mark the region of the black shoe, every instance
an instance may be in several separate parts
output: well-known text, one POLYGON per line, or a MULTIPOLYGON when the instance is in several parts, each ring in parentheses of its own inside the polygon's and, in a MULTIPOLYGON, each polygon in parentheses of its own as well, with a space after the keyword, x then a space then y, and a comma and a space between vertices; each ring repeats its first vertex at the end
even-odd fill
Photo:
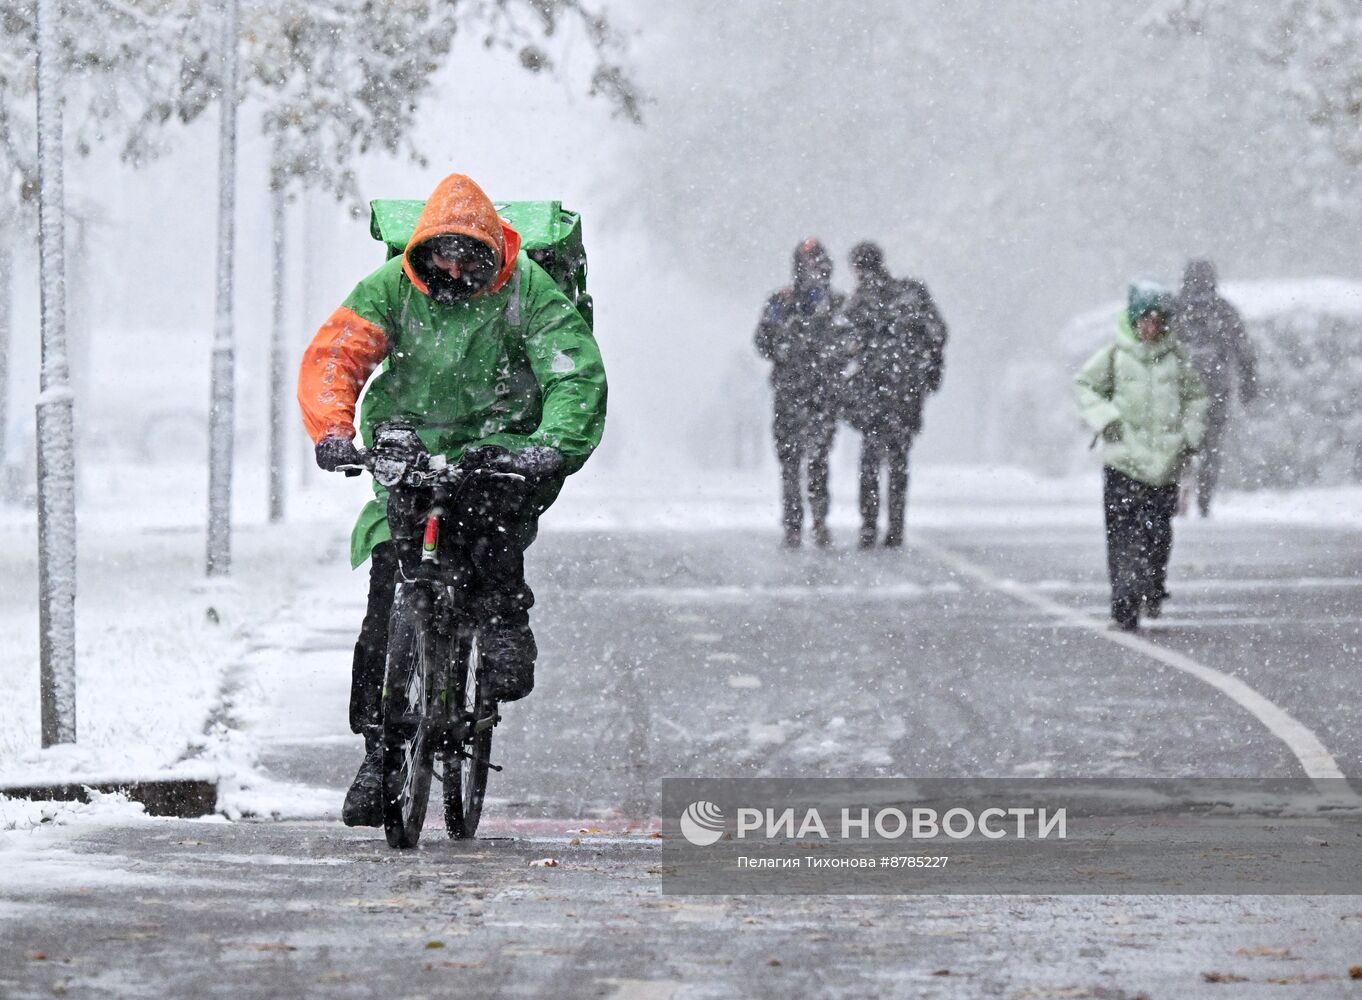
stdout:
POLYGON ((383 822, 383 756, 381 742, 376 738, 368 738, 366 742, 367 749, 364 759, 346 796, 342 811, 342 820, 347 827, 380 827, 383 822))
POLYGON ((801 530, 797 527, 787 527, 784 529, 783 546, 787 549, 798 549, 801 544, 801 530))
POLYGON ((822 522, 816 522, 813 527, 815 544, 818 548, 823 549, 830 547, 832 543, 830 532, 826 524, 822 522))
POLYGON ((1162 612, 1162 603, 1170 596, 1166 591, 1157 595, 1147 596, 1142 599, 1142 615, 1147 618, 1152 619, 1156 619, 1160 617, 1162 612))
POLYGON ((863 550, 874 549, 877 538, 877 532, 875 527, 869 526, 861 529, 858 541, 858 547, 863 550))
POLYGON ((903 544, 903 537, 900 531, 890 530, 886 535, 883 541, 884 548, 901 548, 903 544))
POLYGON ((1109 627, 1118 630, 1128 632, 1135 632, 1138 628, 1138 622, 1141 603, 1141 598, 1122 598, 1113 600, 1109 627))
POLYGON ((508 702, 518 700, 530 694, 534 685, 534 667, 537 656, 537 645, 526 613, 520 612, 523 622, 509 621, 502 617, 485 623, 479 629, 480 676, 486 692, 497 702, 508 702))

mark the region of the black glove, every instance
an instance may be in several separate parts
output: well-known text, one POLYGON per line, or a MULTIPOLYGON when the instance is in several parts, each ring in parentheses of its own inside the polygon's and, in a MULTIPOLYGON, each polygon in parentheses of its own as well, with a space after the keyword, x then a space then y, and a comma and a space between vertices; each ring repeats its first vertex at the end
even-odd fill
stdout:
POLYGON ((527 482, 534 485, 562 474, 564 463, 563 457, 557 449, 543 446, 532 446, 514 454, 504 447, 493 445, 482 445, 470 448, 465 451, 461 464, 469 468, 481 468, 514 473, 524 477, 527 482))
POLYGON ((501 471, 513 471, 513 455, 508 449, 495 445, 480 445, 466 449, 460 462, 462 466, 468 469, 491 469, 501 471))
POLYGON ((513 456, 513 470, 524 476, 528 482, 536 485, 563 475, 564 461, 562 454, 555 448, 544 446, 531 446, 513 456))
POLYGON ((315 444, 315 454, 317 465, 325 471, 335 471, 345 466, 358 466, 362 464, 362 459, 351 438, 333 434, 325 437, 315 444))

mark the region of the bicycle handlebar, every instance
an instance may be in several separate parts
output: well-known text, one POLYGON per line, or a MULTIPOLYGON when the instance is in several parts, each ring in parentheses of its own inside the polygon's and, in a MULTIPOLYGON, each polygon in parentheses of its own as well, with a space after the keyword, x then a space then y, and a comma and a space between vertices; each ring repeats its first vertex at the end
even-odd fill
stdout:
MULTIPOLYGON (((399 484, 411 488, 420 488, 441 485, 456 487, 468 478, 484 474, 491 478, 505 478, 524 482, 527 478, 519 473, 488 467, 467 467, 460 464, 450 464, 443 455, 433 455, 425 454, 423 463, 409 459, 402 461, 403 468, 399 476, 383 485, 390 487, 399 484)), ((375 467, 382 458, 374 449, 356 449, 361 459, 360 465, 339 465, 335 471, 342 471, 348 478, 359 475, 365 470, 376 476, 375 467)))

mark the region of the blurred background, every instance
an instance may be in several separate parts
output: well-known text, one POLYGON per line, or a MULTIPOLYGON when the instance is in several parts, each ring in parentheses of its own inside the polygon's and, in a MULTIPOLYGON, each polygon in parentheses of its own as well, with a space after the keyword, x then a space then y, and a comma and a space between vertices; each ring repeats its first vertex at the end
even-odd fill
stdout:
MULTIPOLYGON (((979 0, 857 0, 836 5, 774 1, 640 0, 608 10, 622 72, 641 99, 638 125, 610 97, 588 96, 598 57, 586 22, 567 18, 538 41, 554 68, 534 73, 524 50, 486 44, 479 30, 453 35, 449 55, 429 62, 405 139, 425 160, 374 152, 354 158, 354 196, 344 201, 298 185, 288 206, 287 319, 294 355, 355 282, 384 259, 356 208, 369 198, 422 198, 446 172, 468 172, 497 199, 556 198, 584 215, 599 338, 611 373, 612 415, 599 466, 643 471, 771 466, 764 369, 750 343, 764 297, 788 280, 792 247, 807 235, 823 238, 837 258, 836 284, 849 286, 846 250, 862 238, 882 241, 892 270, 927 282, 951 327, 944 390, 929 404, 918 462, 1018 464, 1049 473, 1071 472, 1086 443, 1069 410, 1067 375, 1106 335, 1105 321, 1072 323, 1097 309, 1113 315, 1130 277, 1149 274, 1174 285, 1188 256, 1213 257, 1232 292, 1255 298, 1251 333, 1267 352, 1283 323, 1298 332, 1277 362, 1332 373, 1293 379, 1286 391, 1311 414, 1304 427, 1334 420, 1330 467, 1271 476, 1230 462, 1235 485, 1355 480, 1362 430, 1348 423, 1361 376, 1352 360, 1362 302, 1350 280, 1360 277, 1355 9, 1347 3, 1081 2, 1000 5, 979 0)), ((212 108, 188 125, 165 125, 162 155, 134 168, 115 142, 96 144, 67 160, 72 330, 80 441, 143 461, 204 452, 213 303, 217 154, 216 111, 212 108)), ((238 477, 263 480, 271 274, 270 145, 258 125, 268 106, 258 92, 242 105, 237 214, 238 477)), ((29 481, 37 374, 37 263, 30 232, 10 231, 15 261, 5 437, 12 480, 29 481)), ((1269 393, 1240 434, 1272 432, 1286 397, 1269 393)), ((291 421, 298 476, 310 455, 299 425, 291 421)))

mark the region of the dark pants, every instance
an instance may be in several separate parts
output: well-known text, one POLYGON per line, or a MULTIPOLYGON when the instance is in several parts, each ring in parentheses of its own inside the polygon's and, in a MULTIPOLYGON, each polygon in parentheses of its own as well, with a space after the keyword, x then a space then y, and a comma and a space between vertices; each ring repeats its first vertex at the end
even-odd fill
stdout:
POLYGON ((1142 600, 1162 600, 1165 595, 1166 576, 1172 541, 1172 519, 1177 507, 1178 485, 1150 486, 1109 467, 1104 467, 1104 499, 1109 577, 1112 591, 1112 617, 1124 624, 1135 623, 1142 600))
POLYGON ((1203 516, 1209 513, 1210 504, 1219 480, 1223 459, 1223 448, 1229 415, 1229 398, 1225 396, 1212 396, 1207 416, 1206 433, 1197 464, 1197 502, 1199 510, 1203 516))
MULTIPOLYGON (((479 621, 495 620, 513 625, 526 624, 535 597, 524 579, 524 551, 536 536, 538 514, 543 510, 514 495, 490 489, 470 498, 465 496, 444 522, 445 541, 466 554, 476 574, 471 596, 479 621)), ((405 510, 397 503, 390 503, 389 524, 395 541, 381 543, 372 550, 367 607, 354 653, 349 725, 355 734, 376 728, 381 722, 381 694, 385 671, 390 616, 399 569, 399 553, 409 572, 419 562, 422 519, 428 501, 416 495, 405 510)))
POLYGON ((863 536, 873 537, 876 532, 881 499, 880 472, 882 466, 887 466, 887 538, 901 539, 904 527, 909 476, 908 457, 911 442, 905 437, 891 437, 867 432, 863 435, 860 462, 860 508, 863 536))
POLYGON ((835 420, 831 415, 805 412, 785 412, 778 399, 774 431, 777 456, 781 467, 782 497, 782 524, 787 531, 797 532, 802 528, 804 509, 804 471, 807 467, 807 497, 813 523, 820 526, 826 522, 830 504, 829 477, 829 458, 835 431, 835 420))

